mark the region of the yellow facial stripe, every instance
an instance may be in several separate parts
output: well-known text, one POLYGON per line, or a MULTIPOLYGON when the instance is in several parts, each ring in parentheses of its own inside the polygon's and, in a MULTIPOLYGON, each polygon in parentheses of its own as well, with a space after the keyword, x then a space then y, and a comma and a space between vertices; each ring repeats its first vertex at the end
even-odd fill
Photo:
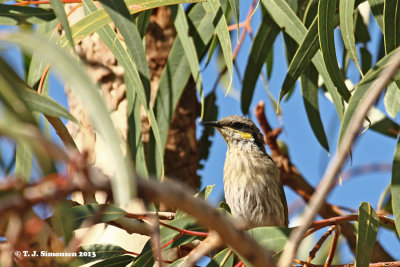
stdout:
POLYGON ((244 132, 234 129, 231 129, 234 131, 240 134, 242 138, 247 139, 253 138, 252 137, 252 135, 250 133, 244 132))

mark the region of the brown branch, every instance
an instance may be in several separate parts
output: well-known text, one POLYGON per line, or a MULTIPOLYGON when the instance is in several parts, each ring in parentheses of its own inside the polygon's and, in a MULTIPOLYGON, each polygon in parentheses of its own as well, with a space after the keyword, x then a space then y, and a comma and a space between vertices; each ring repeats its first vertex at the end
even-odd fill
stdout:
MULTIPOLYGON (((277 138, 281 131, 281 129, 277 128, 273 130, 269 124, 264 111, 265 103, 261 100, 255 109, 255 114, 260 125, 264 133, 264 139, 271 151, 271 155, 278 167, 280 171, 282 183, 288 186, 299 195, 302 197, 305 202, 309 202, 310 198, 314 194, 315 190, 300 173, 298 169, 291 162, 289 156, 281 151, 277 143, 277 138)), ((334 205, 328 203, 324 200, 321 200, 322 208, 319 209, 319 214, 324 218, 338 217, 344 215, 340 208, 334 205)), ((342 232, 346 239, 351 250, 355 253, 356 249, 356 237, 354 231, 354 227, 348 223, 341 225, 342 232)), ((393 261, 392 257, 386 252, 378 242, 376 242, 372 253, 371 262, 388 261, 393 261)))
POLYGON ((294 258, 299 245, 303 237, 316 214, 320 211, 324 204, 324 200, 340 169, 347 157, 352 145, 358 134, 367 113, 374 102, 379 96, 384 88, 388 85, 392 78, 400 67, 400 53, 398 53, 393 56, 375 81, 372 83, 371 88, 360 102, 355 111, 355 112, 350 121, 347 129, 343 136, 342 140, 324 175, 318 188, 312 196, 300 220, 300 226, 292 232, 279 261, 279 267, 290 267, 294 258))
POLYGON ((333 225, 323 234, 314 247, 310 252, 306 262, 305 266, 311 262, 311 261, 315 256, 318 251, 322 246, 322 245, 331 234, 335 231, 336 227, 336 225, 333 225))
POLYGON ((203 241, 189 253, 187 257, 182 265, 182 267, 188 267, 195 266, 196 262, 202 257, 207 255, 216 249, 222 246, 224 244, 219 236, 215 231, 211 231, 206 239, 203 241))
POLYGON ((162 202, 167 205, 182 210, 195 217, 199 223, 216 231, 223 241, 225 243, 234 249, 238 253, 248 260, 253 266, 274 266, 275 264, 272 258, 272 254, 261 246, 243 230, 239 229, 226 217, 201 199, 194 199, 189 189, 171 182, 160 183, 152 180, 137 179, 138 190, 137 191, 140 197, 147 201, 162 202))
POLYGON ((329 252, 325 263, 324 267, 330 267, 334 257, 339 239, 341 231, 341 227, 338 225, 336 225, 335 229, 334 234, 329 252))

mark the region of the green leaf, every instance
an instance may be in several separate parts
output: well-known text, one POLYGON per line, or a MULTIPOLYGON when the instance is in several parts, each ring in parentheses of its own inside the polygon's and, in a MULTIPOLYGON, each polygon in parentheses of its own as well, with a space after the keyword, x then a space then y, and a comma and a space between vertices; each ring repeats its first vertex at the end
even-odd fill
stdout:
POLYGON ((334 39, 334 24, 337 0, 322 0, 319 2, 318 13, 318 30, 320 45, 325 64, 326 67, 331 78, 337 89, 345 101, 348 102, 351 95, 344 82, 344 80, 341 75, 340 71, 336 57, 336 53, 334 39))
POLYGON ((379 219, 374 210, 369 203, 362 202, 359 209, 358 228, 358 232, 357 237, 355 267, 368 267, 370 262, 371 254, 375 243, 378 230, 379 226, 379 219))
POLYGON ((395 119, 400 110, 400 90, 394 81, 392 83, 388 85, 385 95, 384 99, 384 103, 386 111, 389 115, 391 118, 395 119))
POLYGON ((358 68, 360 73, 362 74, 362 71, 359 62, 357 51, 355 44, 354 28, 353 13, 354 8, 355 0, 340 0, 339 9, 340 27, 343 40, 345 46, 351 58, 358 68))
MULTIPOLYGON (((395 52, 400 50, 396 49, 386 56, 379 61, 374 67, 374 68, 367 72, 364 77, 359 83, 356 88, 349 102, 345 113, 343 117, 341 128, 339 134, 338 144, 340 144, 343 136, 349 125, 351 119, 355 111, 361 100, 371 88, 371 85, 376 78, 382 70, 384 66, 395 52)), ((372 124, 376 124, 370 127, 389 136, 395 137, 399 127, 396 123, 386 120, 384 115, 376 109, 372 109, 368 115, 368 117, 372 124)))
POLYGON ((172 16, 174 20, 175 29, 183 47, 185 55, 189 64, 193 79, 194 79, 198 93, 199 93, 201 106, 200 119, 202 121, 204 114, 204 98, 202 80, 200 72, 199 61, 197 54, 196 48, 194 43, 193 38, 188 35, 189 30, 189 26, 187 21, 185 12, 182 5, 178 5, 171 8, 172 12, 172 16))
POLYGON ((307 28, 311 27, 310 26, 317 17, 318 11, 318 0, 313 0, 309 1, 304 14, 303 21, 303 22, 306 27, 307 28))
POLYGON ((355 25, 354 35, 356 44, 357 43, 363 43, 365 47, 367 45, 365 44, 371 40, 369 33, 367 24, 364 24, 363 18, 359 10, 357 9, 354 17, 355 25))
POLYGON ((229 3, 234 15, 236 21, 237 29, 237 36, 239 36, 239 23, 240 15, 239 0, 229 0, 229 3))
POLYGON ((3 65, 3 71, 6 72, 8 77, 14 81, 14 90, 17 90, 19 96, 24 102, 27 108, 31 111, 39 112, 48 115, 55 117, 63 117, 74 122, 78 121, 61 105, 57 102, 50 98, 44 95, 39 94, 36 92, 17 75, 12 69, 5 65, 3 65))
POLYGON ((169 265, 167 266, 172 267, 179 267, 184 265, 182 265, 186 259, 187 258, 183 257, 175 261, 169 265))
POLYGON ((268 14, 269 13, 265 13, 262 22, 252 43, 246 68, 243 80, 243 83, 241 95, 241 108, 243 113, 246 114, 249 112, 249 108, 253 97, 255 86, 262 68, 268 55, 272 48, 274 41, 280 30, 278 26, 276 25, 268 14))
MULTIPOLYGON (((144 85, 141 80, 137 67, 131 53, 126 50, 119 39, 116 34, 109 25, 108 25, 98 30, 97 32, 106 45, 111 50, 118 61, 123 67, 125 71, 125 77, 130 80, 129 82, 132 86, 126 90, 134 90, 137 95, 140 102, 143 106, 148 116, 155 137, 156 147, 156 167, 158 167, 156 175, 160 178, 163 174, 163 153, 161 147, 160 135, 158 125, 153 111, 148 104, 148 100, 146 94, 144 85)), ((92 1, 83 1, 86 9, 93 12, 96 8, 92 1)), ((123 24, 119 27, 125 31, 129 31, 129 29, 125 29, 126 18, 117 17, 116 22, 123 24)), ((133 96, 135 93, 127 93, 128 96, 133 96)), ((119 16, 112 12, 113 16, 119 16)), ((128 100, 129 103, 132 100, 128 100)))
POLYGON ((229 76, 229 84, 227 90, 227 95, 231 87, 233 79, 233 63, 231 42, 228 28, 227 23, 220 4, 219 0, 211 0, 202 3, 203 7, 207 13, 211 13, 213 18, 213 22, 215 29, 216 34, 217 34, 224 57, 229 76))
MULTIPOLYGON (((267 10, 270 15, 273 19, 280 27, 284 29, 286 33, 290 36, 300 45, 307 33, 307 30, 303 24, 300 20, 284 0, 262 0, 263 5, 267 10)), ((313 57, 312 61, 319 73, 322 77, 325 83, 327 89, 332 98, 338 115, 341 120, 343 113, 343 107, 342 100, 336 89, 335 85, 333 83, 324 63, 322 55, 320 51, 317 51, 316 55, 313 57)))
POLYGON ((303 98, 303 100, 308 119, 314 134, 322 147, 329 152, 329 147, 327 139, 322 122, 319 110, 318 93, 318 73, 313 65, 309 65, 308 67, 301 76, 301 87, 303 98))
MULTIPOLYGON (((193 197, 195 197, 203 200, 207 200, 208 197, 211 193, 215 186, 216 185, 208 185, 204 188, 193 197)), ((175 219, 179 219, 178 218, 188 215, 186 213, 180 210, 177 210, 175 214, 175 219)))
POLYGON ((143 40, 144 35, 145 36, 150 19, 152 12, 152 10, 147 10, 139 13, 135 19, 135 22, 140 35, 143 40))
POLYGON ((280 94, 279 101, 292 89, 295 83, 298 78, 306 69, 312 59, 319 48, 318 37, 318 27, 317 18, 315 18, 308 31, 303 41, 300 45, 295 54, 290 64, 281 89, 280 94))
POLYGON ((105 154, 109 156, 110 164, 115 165, 116 175, 111 181, 114 199, 118 203, 127 203, 131 197, 135 195, 135 191, 132 167, 121 151, 120 145, 121 141, 115 129, 111 120, 110 115, 104 102, 100 95, 100 91, 91 81, 82 65, 73 60, 68 54, 49 41, 37 35, 21 32, 0 35, 1 41, 17 44, 25 51, 30 52, 35 52, 48 62, 64 81, 68 82, 72 91, 73 91, 83 99, 90 99, 85 104, 94 127, 102 138, 106 140, 107 150, 105 154))
POLYGON ((269 50, 266 60, 265 64, 266 62, 267 78, 269 79, 271 78, 273 66, 273 47, 271 47, 270 52, 269 50))
POLYGON ((21 178, 27 183, 31 182, 30 181, 31 170, 33 155, 33 151, 29 144, 27 142, 20 140, 22 141, 17 141, 16 147, 15 166, 15 177, 21 178))
POLYGON ((55 19, 55 15, 53 11, 54 10, 35 7, 25 6, 18 6, 7 4, 0 4, 0 25, 15 25, 32 24, 36 24, 48 22, 55 19))
POLYGON ((384 37, 385 52, 388 54, 400 45, 400 5, 399 1, 388 0, 390 1, 385 0, 384 3, 383 29, 384 37))
MULTIPOLYGON (((183 47, 179 38, 176 38, 169 54, 166 66, 164 68, 160 80, 158 93, 156 97, 154 110, 159 126, 160 131, 162 148, 165 149, 165 145, 167 140, 168 135, 169 125, 175 110, 177 104, 188 81, 191 74, 189 64, 184 54, 183 47)), ((192 7, 187 17, 190 27, 190 34, 193 38, 199 59, 200 61, 206 52, 206 48, 212 37, 214 30, 211 14, 207 14, 200 3, 192 7)), ((148 154, 152 155, 154 149, 149 143, 148 154)))
POLYGON ((60 104, 49 97, 37 93, 31 89, 24 89, 19 92, 22 98, 26 103, 29 109, 33 111, 39 112, 50 116, 57 117, 62 117, 77 123, 77 120, 60 104))
POLYGON ((368 2, 371 8, 372 14, 373 14, 376 21, 383 33, 384 30, 383 21, 384 2, 384 0, 368 0, 368 2))
MULTIPOLYGON (((112 22, 110 17, 109 17, 104 9, 100 9, 83 18, 76 23, 71 27, 72 35, 75 44, 92 33, 97 32, 101 28, 106 25, 112 22)), ((129 10, 131 14, 135 14, 143 11, 148 10, 162 6, 178 4, 183 3, 194 3, 202 1, 200 0, 168 0, 160 1, 140 0, 142 1, 134 0, 127 0, 125 5, 129 6, 134 5, 134 7, 129 10)), ((65 48, 67 42, 65 37, 60 37, 59 43, 65 48)))
MULTIPOLYGON (((133 160, 135 165, 135 169, 136 173, 143 177, 148 178, 148 172, 145 155, 144 149, 144 145, 142 141, 142 129, 141 112, 140 103, 138 99, 135 95, 130 95, 133 93, 131 89, 126 91, 127 99, 131 99, 128 103, 128 124, 129 128, 128 133, 128 142, 130 146, 133 160), (129 103, 132 101, 132 104, 129 103)), ((125 78, 126 88, 133 86, 130 79, 125 78)))
POLYGON ((97 255, 94 257, 80 257, 80 260, 86 263, 97 261, 101 259, 107 259, 122 255, 126 253, 125 249, 119 246, 112 244, 89 244, 91 245, 87 245, 81 246, 79 252, 85 253, 86 252, 91 253, 88 255, 93 255, 94 252, 97 255))
POLYGON ((70 47, 74 52, 74 44, 70 27, 64 8, 64 6, 61 0, 51 0, 50 2, 50 6, 51 6, 53 10, 61 24, 63 29, 65 32, 66 37, 69 42, 70 47))
MULTIPOLYGON (((124 1, 122 0, 106 1, 108 0, 99 0, 102 4, 102 5, 122 36, 126 45, 127 50, 135 64, 145 91, 147 102, 149 101, 150 95, 150 76, 147 62, 146 58, 146 54, 141 40, 140 34, 137 27, 131 18, 130 13, 124 1)), ((93 11, 98 10, 93 7, 90 9, 93 11)))
MULTIPOLYGON (((248 231, 249 235, 253 237, 260 245, 272 251, 276 251, 277 252, 283 250, 286 243, 292 230, 292 229, 288 228, 278 227, 258 227, 248 231)), ((243 257, 239 256, 246 266, 251 266, 247 262, 243 257)))
POLYGON ((128 266, 128 264, 135 261, 135 258, 129 255, 121 255, 119 256, 112 257, 97 263, 96 263, 90 266, 93 267, 101 267, 120 266, 128 266))
POLYGON ((98 204, 89 204, 85 205, 80 205, 73 207, 69 207, 65 205, 59 205, 52 219, 56 221, 54 225, 58 226, 57 230, 63 235, 68 232, 78 229, 84 220, 95 220, 94 223, 105 223, 116 220, 125 216, 125 211, 117 207, 112 205, 98 204))
MULTIPOLYGON (((135 261, 132 267, 148 267, 153 266, 154 262, 153 253, 152 247, 149 240, 146 244, 142 251, 135 261)), ((168 224, 176 228, 189 230, 196 231, 203 231, 205 230, 196 224, 196 220, 192 217, 188 216, 183 217, 179 218, 172 221, 168 224)), ((180 233, 167 227, 160 227, 160 243, 163 245, 177 237, 180 233)), ((200 237, 183 235, 175 240, 170 244, 162 249, 165 250, 182 245, 186 244, 200 237)))
POLYGON ((195 197, 203 200, 207 200, 207 199, 213 190, 215 186, 216 185, 207 185, 207 186, 203 188, 200 192, 195 195, 195 197))
POLYGON ((396 196, 397 197, 392 197, 392 206, 395 222, 398 235, 400 236, 400 200, 398 196, 400 195, 400 138, 399 136, 394 156, 392 167, 392 173, 391 190, 392 196, 396 196))
MULTIPOLYGON (((214 135, 215 131, 214 127, 203 127, 203 129, 199 142, 198 146, 199 150, 199 168, 203 168, 203 164, 200 162, 207 159, 209 154, 209 150, 211 146, 212 142, 208 139, 214 135)), ((207 121, 215 121, 217 120, 218 112, 218 107, 216 104, 216 96, 214 91, 212 91, 205 99, 205 113, 204 120, 207 121)))
POLYGON ((361 62, 362 72, 365 73, 371 68, 372 62, 372 56, 366 47, 362 47, 360 48, 361 58, 361 62))
POLYGON ((226 267, 233 266, 234 262, 234 257, 235 255, 231 248, 225 248, 225 249, 216 254, 211 260, 207 267, 226 267))

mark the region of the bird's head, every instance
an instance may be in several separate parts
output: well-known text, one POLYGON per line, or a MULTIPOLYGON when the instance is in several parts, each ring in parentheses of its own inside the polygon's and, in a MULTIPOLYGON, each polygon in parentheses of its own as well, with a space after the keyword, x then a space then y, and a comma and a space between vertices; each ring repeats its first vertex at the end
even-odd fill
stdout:
POLYGON ((248 145, 256 147, 265 152, 264 141, 263 136, 253 121, 245 117, 236 115, 232 115, 224 118, 218 121, 214 121, 204 122, 203 125, 215 127, 219 131, 226 142, 229 148, 236 146, 246 146, 248 145))

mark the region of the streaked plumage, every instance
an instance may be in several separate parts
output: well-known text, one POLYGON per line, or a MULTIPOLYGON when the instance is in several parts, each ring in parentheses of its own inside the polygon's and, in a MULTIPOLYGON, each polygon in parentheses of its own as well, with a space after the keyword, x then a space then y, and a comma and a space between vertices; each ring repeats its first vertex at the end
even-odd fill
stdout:
POLYGON ((239 217, 243 219, 248 223, 249 227, 264 226, 288 226, 288 215, 286 199, 280 179, 279 171, 271 157, 266 153, 264 145, 263 136, 252 120, 241 116, 233 115, 224 118, 217 122, 207 122, 203 124, 215 127, 221 134, 225 140, 228 146, 224 168, 224 185, 225 197, 234 217, 239 217))

